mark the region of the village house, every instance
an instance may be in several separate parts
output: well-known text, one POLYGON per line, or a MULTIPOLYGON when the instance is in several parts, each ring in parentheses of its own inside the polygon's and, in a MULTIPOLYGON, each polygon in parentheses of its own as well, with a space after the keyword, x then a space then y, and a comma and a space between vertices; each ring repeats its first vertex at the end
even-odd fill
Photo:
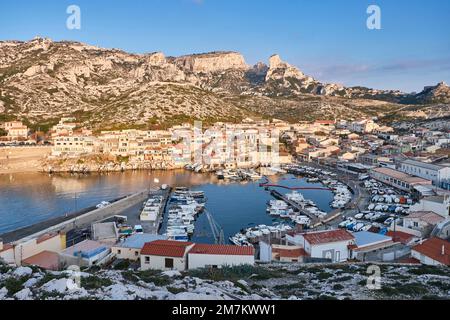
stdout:
POLYGON ((416 246, 412 248, 411 254, 412 258, 417 259, 421 263, 426 265, 439 266, 450 266, 450 242, 439 238, 433 237, 416 246))
POLYGON ((438 214, 431 211, 418 211, 416 212, 412 212, 407 216, 403 218, 403 227, 418 231, 421 233, 422 238, 428 238, 433 230, 437 225, 445 220, 445 218, 438 214))
POLYGON ((431 211, 447 219, 450 218, 450 195, 439 195, 435 196, 430 196, 422 198, 419 202, 413 205, 410 209, 411 212, 420 211, 431 211))
POLYGON ((309 256, 303 248, 299 246, 295 246, 279 245, 273 244, 271 247, 272 261, 276 261, 290 263, 304 263, 304 257, 309 256))
POLYGON ((330 147, 322 148, 311 148, 304 150, 296 156, 303 161, 309 162, 339 154, 340 150, 341 149, 337 146, 328 146, 330 147))
POLYGON ((355 245, 355 238, 351 233, 346 230, 339 229, 339 230, 316 231, 308 233, 301 233, 290 235, 286 235, 287 242, 294 245, 302 247, 311 258, 327 259, 333 262, 344 262, 351 258, 350 253, 350 246, 355 245))
POLYGON ((4 124, 4 128, 7 133, 8 140, 9 139, 14 141, 19 140, 26 140, 28 136, 29 132, 29 131, 28 127, 24 125, 21 121, 10 121, 12 122, 7 122, 4 124))
POLYGON ((410 175, 393 169, 387 168, 376 168, 370 171, 370 175, 372 178, 386 184, 403 191, 407 192, 411 192, 416 185, 431 185, 433 181, 417 177, 415 177, 410 175))
POLYGON ((196 244, 189 250, 188 257, 188 268, 189 270, 201 268, 219 268, 227 266, 254 265, 255 259, 254 254, 255 256, 254 248, 250 246, 215 245, 209 244, 196 244))
POLYGON ((44 252, 48 252, 59 253, 66 248, 66 235, 63 233, 52 233, 50 234, 44 234, 36 238, 32 237, 22 239, 16 242, 4 244, 0 239, 0 259, 9 264, 14 264, 19 266, 27 262, 27 259, 32 259, 44 252))
POLYGON ((394 243, 391 237, 367 231, 360 231, 352 234, 355 239, 355 245, 350 246, 350 254, 351 258, 361 261, 366 261, 367 255, 372 254, 377 251, 379 251, 391 247, 394 243))
POLYGON ((349 124, 348 129, 354 132, 361 133, 370 133, 379 128, 379 125, 374 122, 373 120, 365 119, 364 120, 358 121, 353 122, 349 124))
POLYGON ((65 136, 69 136, 73 135, 76 128, 79 124, 75 123, 75 118, 61 118, 59 122, 59 123, 52 127, 49 133, 52 140, 53 140, 57 137, 65 136))
POLYGON ((56 271, 60 271, 63 266, 59 254, 55 252, 49 251, 43 251, 22 261, 22 266, 36 266, 45 270, 56 271))
POLYGON ((80 267, 89 267, 95 265, 101 265, 107 263, 112 259, 110 245, 92 240, 84 240, 60 252, 60 258, 62 263, 66 265, 76 265, 80 267))
POLYGON ((134 261, 138 261, 140 258, 142 249, 146 243, 150 243, 154 241, 161 240, 167 240, 167 236, 148 234, 135 234, 120 242, 112 246, 111 249, 112 253, 116 256, 117 259, 121 259, 134 261))
POLYGON ((79 156, 95 153, 98 145, 98 141, 94 136, 75 135, 71 136, 59 136, 54 138, 54 144, 52 148, 52 156, 57 157, 65 156, 68 157, 81 157, 79 156))
POLYGON ((439 185, 443 182, 450 179, 450 164, 446 166, 434 164, 408 159, 409 160, 402 161, 399 165, 399 170, 408 174, 423 178, 432 181, 434 185, 439 185))
POLYGON ((191 242, 183 242, 164 240, 159 240, 145 244, 141 251, 140 263, 142 271, 149 270, 173 270, 184 271, 187 267, 187 255, 189 251, 195 244, 191 242))

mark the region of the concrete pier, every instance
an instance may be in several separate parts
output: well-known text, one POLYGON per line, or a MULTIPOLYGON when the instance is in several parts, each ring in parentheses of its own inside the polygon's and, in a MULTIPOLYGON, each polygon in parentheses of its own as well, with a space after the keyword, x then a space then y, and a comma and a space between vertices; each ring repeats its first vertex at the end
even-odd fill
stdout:
POLYGON ((275 198, 279 200, 283 200, 285 202, 295 210, 293 211, 299 212, 303 215, 308 216, 311 220, 311 224, 313 225, 319 222, 319 219, 308 211, 303 209, 300 205, 295 202, 290 200, 285 196, 279 192, 275 190, 271 190, 271 195, 275 198))
POLYGON ((20 242, 39 237, 44 234, 58 232, 66 232, 78 228, 86 228, 90 227, 92 223, 100 221, 120 214, 129 208, 143 202, 148 196, 148 191, 146 190, 119 199, 108 206, 104 208, 89 208, 86 210, 63 217, 59 217, 2 235, 0 237, 5 242, 20 242))

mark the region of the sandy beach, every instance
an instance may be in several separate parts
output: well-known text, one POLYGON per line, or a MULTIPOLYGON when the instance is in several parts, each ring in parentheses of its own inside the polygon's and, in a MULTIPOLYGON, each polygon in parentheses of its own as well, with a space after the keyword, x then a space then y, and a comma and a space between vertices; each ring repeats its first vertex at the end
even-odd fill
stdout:
POLYGON ((0 149, 0 174, 24 173, 27 172, 39 172, 42 168, 42 162, 51 152, 51 147, 4 147, 0 149))

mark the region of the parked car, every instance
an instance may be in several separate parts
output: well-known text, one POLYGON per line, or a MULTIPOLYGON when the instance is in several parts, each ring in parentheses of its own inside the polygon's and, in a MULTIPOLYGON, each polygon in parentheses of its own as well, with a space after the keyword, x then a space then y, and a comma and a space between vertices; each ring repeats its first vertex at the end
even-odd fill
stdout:
POLYGON ((142 234, 144 233, 143 228, 141 225, 135 225, 134 228, 134 233, 137 234, 142 234))

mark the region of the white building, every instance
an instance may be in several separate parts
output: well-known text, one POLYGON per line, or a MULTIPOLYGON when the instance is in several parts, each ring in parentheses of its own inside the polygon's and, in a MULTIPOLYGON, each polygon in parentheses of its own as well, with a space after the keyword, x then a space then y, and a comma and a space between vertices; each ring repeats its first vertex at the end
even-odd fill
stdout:
POLYGON ((183 242, 164 240, 159 240, 145 244, 141 251, 141 270, 173 270, 184 271, 187 267, 187 255, 189 251, 194 245, 192 242, 183 242))
POLYGON ((416 176, 433 181, 433 184, 438 185, 447 180, 450 180, 450 166, 437 165, 414 160, 405 160, 400 163, 399 170, 408 174, 416 176))
POLYGON ((376 168, 371 171, 370 176, 374 179, 398 189, 406 192, 410 192, 415 186, 422 185, 431 185, 433 181, 419 177, 413 176, 400 171, 395 170, 388 168, 376 168))
POLYGON ((361 133, 370 133, 379 128, 379 124, 378 126, 373 120, 369 120, 365 119, 365 120, 358 121, 350 123, 348 127, 348 129, 354 132, 361 133))
POLYGON ((450 266, 450 242, 435 237, 425 241, 421 244, 413 247, 411 253, 412 257, 418 260, 423 264, 427 265, 440 266, 450 266))
POLYGON ((430 211, 418 211, 416 212, 412 212, 407 216, 403 218, 403 227, 418 231, 421 233, 422 238, 428 238, 433 230, 437 225, 445 220, 445 218, 438 214, 430 211))
POLYGON ((145 244, 148 243, 159 240, 166 240, 167 238, 166 236, 149 234, 135 234, 124 240, 118 243, 111 248, 113 254, 115 254, 118 259, 121 259, 135 261, 139 260, 141 255, 141 251, 145 244))
POLYGON ((254 256, 254 248, 250 246, 213 245, 207 244, 197 244, 188 252, 188 268, 189 270, 201 268, 220 268, 226 266, 253 265, 255 261, 254 256))
POLYGON ((92 136, 83 136, 76 135, 72 136, 62 136, 54 138, 54 145, 52 149, 52 156, 60 156, 77 157, 82 155, 94 153, 95 152, 97 139, 92 136))
POLYGON ((411 212, 424 211, 431 211, 445 218, 450 218, 450 196, 430 196, 422 199, 417 204, 413 205, 410 209, 411 212))
POLYGON ((339 229, 339 230, 318 231, 309 233, 295 234, 294 236, 286 235, 286 238, 289 243, 302 247, 311 258, 328 259, 334 262, 346 262, 350 257, 350 246, 355 245, 355 237, 348 231, 339 229))
POLYGON ((6 122, 4 125, 5 130, 8 134, 8 137, 13 140, 23 138, 21 139, 25 139, 28 137, 28 133, 29 131, 28 127, 24 125, 21 121, 13 121, 9 122, 6 122))
POLYGON ((66 265, 90 266, 97 265, 101 265, 109 261, 111 257, 110 254, 111 253, 110 246, 106 244, 91 240, 85 240, 70 247, 62 251, 60 254, 61 261, 66 265))

